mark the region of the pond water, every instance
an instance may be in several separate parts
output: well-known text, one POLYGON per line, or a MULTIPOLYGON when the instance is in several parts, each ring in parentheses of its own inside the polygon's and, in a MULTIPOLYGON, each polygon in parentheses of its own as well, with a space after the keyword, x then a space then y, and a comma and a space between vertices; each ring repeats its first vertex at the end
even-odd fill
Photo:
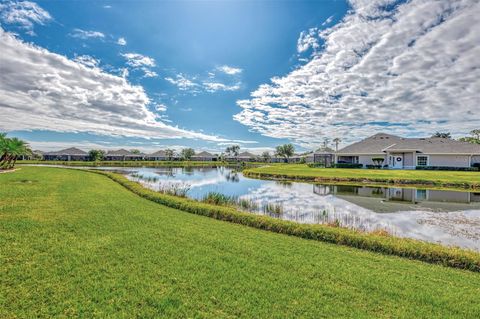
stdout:
POLYGON ((213 168, 122 168, 105 167, 98 169, 115 170, 124 173, 129 179, 134 180, 153 190, 177 189, 186 192, 187 197, 200 200, 213 191, 249 203, 243 210, 258 214, 264 214, 283 219, 303 223, 331 223, 346 227, 367 231, 385 230, 396 236, 413 238, 472 249, 480 251, 480 192, 431 190, 425 189, 318 184, 262 180, 248 178, 230 168, 223 167, 213 168))

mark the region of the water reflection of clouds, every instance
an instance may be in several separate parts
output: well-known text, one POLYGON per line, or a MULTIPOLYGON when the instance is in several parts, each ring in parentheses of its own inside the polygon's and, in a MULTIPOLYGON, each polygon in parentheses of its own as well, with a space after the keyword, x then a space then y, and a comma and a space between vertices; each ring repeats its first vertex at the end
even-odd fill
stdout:
MULTIPOLYGON (((338 220, 344 226, 369 231, 384 229, 397 236, 414 238, 422 240, 460 246, 480 250, 480 209, 471 209, 476 207, 463 204, 464 210, 460 210, 455 204, 426 202, 418 204, 410 200, 410 192, 394 189, 383 189, 356 188, 352 186, 334 187, 291 182, 281 182, 254 180, 246 178, 241 174, 226 168, 207 168, 188 170, 180 168, 168 169, 137 168, 132 170, 143 176, 159 179, 154 181, 145 180, 141 183, 152 189, 158 189, 162 183, 176 183, 190 186, 189 196, 198 199, 213 191, 250 200, 258 205, 260 213, 266 204, 280 204, 284 212, 278 217, 302 223, 323 223, 338 220), (408 200, 397 200, 407 194, 408 200), (388 196, 396 196, 393 201, 384 197, 388 196), (440 205, 447 204, 446 208, 440 205)), ((444 195, 433 193, 430 194, 439 197, 444 195)))

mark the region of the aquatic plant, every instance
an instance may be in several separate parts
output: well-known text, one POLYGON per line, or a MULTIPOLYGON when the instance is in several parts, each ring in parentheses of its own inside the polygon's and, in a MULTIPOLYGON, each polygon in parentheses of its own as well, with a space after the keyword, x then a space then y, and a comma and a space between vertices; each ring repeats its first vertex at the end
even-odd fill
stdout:
POLYGON ((283 214, 284 210, 283 205, 280 203, 268 203, 262 207, 264 213, 273 215, 278 216, 283 214))
POLYGON ((226 195, 218 192, 209 192, 208 194, 203 197, 201 201, 207 203, 217 205, 235 205, 236 203, 236 198, 231 196, 226 195))
POLYGON ((188 192, 189 191, 191 187, 189 184, 185 183, 160 183, 157 188, 157 192, 164 194, 176 196, 181 197, 186 197, 188 192))

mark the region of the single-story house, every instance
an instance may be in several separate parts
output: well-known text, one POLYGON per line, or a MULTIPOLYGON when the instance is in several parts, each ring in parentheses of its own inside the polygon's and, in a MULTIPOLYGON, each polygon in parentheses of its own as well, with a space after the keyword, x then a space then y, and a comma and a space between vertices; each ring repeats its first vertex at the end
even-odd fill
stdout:
POLYGON ((215 161, 217 160, 217 156, 205 151, 203 151, 191 157, 192 160, 195 161, 215 161))
POLYGON ((105 156, 105 160, 110 161, 129 161, 142 160, 145 158, 145 154, 136 154, 131 152, 124 149, 119 149, 121 150, 111 150, 107 152, 105 156))
POLYGON ((236 158, 238 161, 245 162, 252 162, 256 161, 257 157, 257 156, 249 152, 243 152, 239 154, 238 155, 236 158))
POLYGON ((332 149, 328 147, 324 147, 317 149, 313 154, 309 154, 306 159, 307 164, 308 163, 315 163, 323 165, 326 167, 331 167, 335 160, 335 151, 332 149))
POLYGON ((74 147, 70 148, 54 152, 47 152, 43 154, 43 159, 45 160, 62 161, 85 161, 89 159, 89 157, 88 153, 84 151, 74 147))
POLYGON ((336 163, 350 163, 368 165, 380 165, 395 169, 414 169, 419 166, 448 167, 466 168, 471 166, 476 163, 480 163, 480 145, 471 143, 458 141, 453 139, 436 137, 428 138, 405 138, 393 135, 383 133, 379 133, 365 139, 347 146, 336 152, 335 159, 336 163))
POLYGON ((158 151, 153 153, 145 156, 145 159, 152 161, 162 161, 173 160, 177 160, 179 159, 178 155, 173 154, 171 157, 168 157, 166 151, 162 150, 160 150, 158 151))

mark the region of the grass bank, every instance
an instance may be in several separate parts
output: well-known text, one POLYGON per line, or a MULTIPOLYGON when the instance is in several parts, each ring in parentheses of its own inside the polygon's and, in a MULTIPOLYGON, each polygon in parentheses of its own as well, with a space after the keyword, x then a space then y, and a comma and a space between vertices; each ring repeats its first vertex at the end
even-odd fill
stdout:
POLYGON ((252 178, 279 179, 298 180, 312 182, 339 182, 380 184, 418 186, 424 186, 446 188, 480 189, 480 172, 443 171, 401 170, 353 169, 327 168, 311 168, 303 164, 284 164, 282 165, 268 165, 244 170, 244 175, 252 178))
POLYGON ((382 255, 356 249, 269 232, 187 213, 143 199, 101 175, 72 170, 43 167, 24 167, 15 173, 0 175, 0 304, 0 317, 137 317, 288 318, 295 317, 314 318, 323 317, 368 318, 372 317, 397 318, 431 317, 476 318, 480 316, 478 297, 480 290, 480 274, 396 257, 382 255))

